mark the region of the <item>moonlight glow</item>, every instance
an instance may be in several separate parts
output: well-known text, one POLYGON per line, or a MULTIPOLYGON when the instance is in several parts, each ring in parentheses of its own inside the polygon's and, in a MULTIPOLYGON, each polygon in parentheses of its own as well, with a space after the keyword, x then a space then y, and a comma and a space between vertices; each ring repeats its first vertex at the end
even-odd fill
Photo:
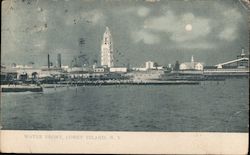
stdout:
POLYGON ((191 24, 187 24, 185 27, 185 30, 189 32, 190 31, 192 31, 192 25, 191 24))

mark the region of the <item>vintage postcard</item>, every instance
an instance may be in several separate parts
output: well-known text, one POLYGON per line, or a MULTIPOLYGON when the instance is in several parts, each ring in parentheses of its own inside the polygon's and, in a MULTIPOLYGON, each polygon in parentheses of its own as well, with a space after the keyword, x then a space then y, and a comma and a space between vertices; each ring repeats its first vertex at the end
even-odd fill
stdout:
POLYGON ((1 45, 1 72, 0 151, 7 153, 94 153, 139 154, 247 154, 248 150, 249 116, 249 46, 250 2, 246 0, 3 0, 2 4, 1 45))

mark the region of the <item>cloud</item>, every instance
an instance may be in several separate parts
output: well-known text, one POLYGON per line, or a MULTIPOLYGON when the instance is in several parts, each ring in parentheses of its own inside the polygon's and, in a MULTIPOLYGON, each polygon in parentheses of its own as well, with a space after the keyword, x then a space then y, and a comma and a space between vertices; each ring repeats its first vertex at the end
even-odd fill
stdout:
POLYGON ((99 24, 105 24, 106 18, 106 17, 103 13, 102 11, 96 9, 94 10, 81 12, 79 16, 79 14, 69 14, 64 18, 66 18, 65 20, 65 24, 67 25, 71 25, 83 22, 88 22, 86 23, 94 25, 99 24))
POLYGON ((237 34, 238 29, 238 25, 240 20, 242 19, 242 14, 241 16, 240 12, 235 9, 227 9, 222 13, 223 17, 221 17, 225 20, 223 20, 224 26, 223 24, 223 29, 218 35, 219 39, 228 41, 232 41, 236 39, 238 36, 238 32, 237 34))
POLYGON ((159 0, 144 0, 147 2, 153 3, 161 1, 159 0))
POLYGON ((35 47, 37 49, 44 50, 47 44, 47 41, 44 39, 38 39, 40 40, 37 39, 33 41, 34 43, 33 42, 33 47, 35 47))
POLYGON ((233 9, 231 8, 230 10, 230 8, 226 10, 222 13, 226 19, 227 20, 232 23, 235 23, 233 22, 237 21, 242 18, 242 16, 240 12, 236 9, 235 8, 233 9))
POLYGON ((101 11, 97 10, 91 10, 93 11, 86 12, 82 12, 81 14, 81 18, 87 21, 88 22, 89 22, 95 25, 96 24, 100 22, 104 22, 105 17, 103 13, 101 11))
POLYGON ((145 43, 145 44, 149 44, 149 45, 158 43, 160 42, 160 38, 156 35, 145 30, 141 30, 137 32, 132 32, 131 35, 132 38, 136 43, 141 41, 145 43))
POLYGON ((225 28, 222 32, 219 33, 219 38, 224 40, 231 41, 235 40, 237 37, 236 28, 234 27, 229 27, 225 28))
POLYGON ((48 29, 47 24, 43 24, 45 25, 37 26, 36 25, 31 28, 29 29, 31 30, 27 29, 26 30, 32 33, 41 32, 47 31, 48 29))
POLYGON ((209 22, 210 20, 206 18, 198 17, 194 16, 194 14, 190 13, 186 13, 182 15, 175 15, 172 11, 168 10, 164 15, 152 18, 146 20, 144 24, 144 28, 146 28, 156 32, 163 32, 169 35, 171 40, 177 42, 191 41, 192 40, 199 39, 206 36, 210 33, 211 29, 209 22), (185 31, 185 28, 186 24, 191 24, 193 28, 193 30, 189 32, 185 31))
POLYGON ((41 22, 47 22, 48 20, 48 14, 49 14, 48 10, 40 8, 39 6, 37 9, 38 14, 37 19, 37 20, 41 22))
POLYGON ((145 7, 141 7, 137 9, 139 10, 137 12, 138 16, 142 17, 146 17, 150 12, 150 9, 145 7))
MULTIPOLYGON (((188 43, 190 42, 186 43, 178 44, 178 45, 179 48, 190 49, 188 50, 192 49, 190 50, 197 49, 205 49, 203 50, 210 49, 215 49, 216 47, 213 43, 206 41, 199 41, 201 42, 192 43, 188 43)), ((175 47, 176 49, 176 46, 175 47)))
POLYGON ((115 10, 115 14, 117 14, 117 13, 130 15, 131 14, 136 15, 140 17, 144 17, 148 16, 151 11, 152 10, 147 7, 141 6, 137 6, 139 7, 129 7, 123 10, 115 10))

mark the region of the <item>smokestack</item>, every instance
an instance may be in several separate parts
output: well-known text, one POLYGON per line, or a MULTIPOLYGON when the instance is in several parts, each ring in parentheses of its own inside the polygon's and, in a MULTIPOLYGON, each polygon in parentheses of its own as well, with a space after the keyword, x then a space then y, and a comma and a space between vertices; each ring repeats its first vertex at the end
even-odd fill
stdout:
POLYGON ((61 56, 60 52, 57 56, 57 60, 58 68, 61 68, 61 56))
POLYGON ((48 68, 50 68, 50 55, 48 53, 48 68))

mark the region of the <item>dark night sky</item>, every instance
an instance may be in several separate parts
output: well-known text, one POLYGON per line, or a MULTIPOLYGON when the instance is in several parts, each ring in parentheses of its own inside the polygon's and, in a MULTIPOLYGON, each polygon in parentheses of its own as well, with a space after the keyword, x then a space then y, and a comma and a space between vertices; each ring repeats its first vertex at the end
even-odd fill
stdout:
POLYGON ((240 54, 241 48, 245 48, 248 53, 249 48, 248 23, 248 12, 239 1, 235 0, 158 0, 154 1, 134 0, 70 0, 7 0, 2 3, 2 63, 6 64, 10 64, 14 62, 18 64, 26 64, 32 60, 38 66, 46 64, 46 56, 49 52, 53 60, 55 61, 57 53, 61 53, 63 64, 68 65, 73 58, 79 54, 80 48, 78 42, 79 38, 85 38, 85 44, 82 50, 87 56, 91 62, 96 59, 99 63, 101 39, 107 25, 110 28, 114 43, 114 49, 119 51, 115 53, 116 65, 119 66, 128 62, 134 66, 140 66, 146 61, 150 60, 155 61, 162 65, 173 63, 177 60, 181 62, 186 61, 190 61, 191 55, 194 55, 194 60, 206 63, 204 64, 212 65, 235 58, 237 54, 240 54), (184 29, 188 24, 192 26, 192 31, 190 28, 184 29))

